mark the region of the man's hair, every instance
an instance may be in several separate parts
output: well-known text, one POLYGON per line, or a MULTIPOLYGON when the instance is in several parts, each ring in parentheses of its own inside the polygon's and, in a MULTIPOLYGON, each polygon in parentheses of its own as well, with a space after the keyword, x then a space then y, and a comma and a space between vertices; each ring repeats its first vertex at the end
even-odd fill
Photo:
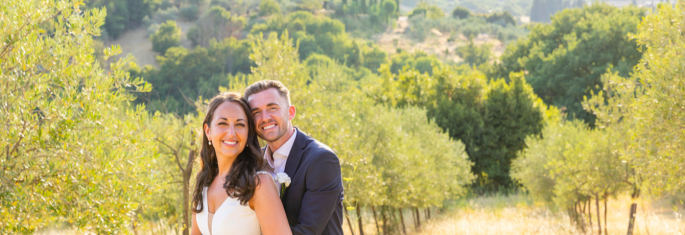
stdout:
POLYGON ((254 83, 245 89, 244 96, 246 100, 252 95, 272 88, 276 89, 281 97, 286 99, 288 105, 291 105, 289 94, 289 90, 279 81, 271 80, 263 80, 254 83))

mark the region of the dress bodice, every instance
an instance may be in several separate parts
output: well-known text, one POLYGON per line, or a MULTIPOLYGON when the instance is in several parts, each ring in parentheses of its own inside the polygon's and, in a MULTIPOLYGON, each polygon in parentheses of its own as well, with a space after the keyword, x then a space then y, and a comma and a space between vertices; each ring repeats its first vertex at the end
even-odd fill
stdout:
MULTIPOLYGON (((259 224, 255 211, 247 205, 241 205, 239 200, 236 198, 228 197, 219 207, 211 217, 208 211, 207 196, 208 187, 203 188, 202 196, 203 210, 199 213, 196 214, 196 221, 200 230, 203 235, 220 235, 225 234, 248 235, 257 235, 261 234, 261 230, 259 224), (208 219, 212 218, 211 227, 212 225, 211 234, 209 228, 210 224, 208 219)), ((274 177, 269 173, 261 171, 257 174, 268 174, 274 177)))

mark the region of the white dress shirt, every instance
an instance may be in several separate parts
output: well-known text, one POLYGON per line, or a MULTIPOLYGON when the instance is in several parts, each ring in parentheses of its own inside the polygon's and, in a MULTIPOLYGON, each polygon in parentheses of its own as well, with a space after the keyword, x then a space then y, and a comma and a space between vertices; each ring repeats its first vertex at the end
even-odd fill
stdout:
MULTIPOLYGON (((285 167, 287 160, 289 154, 293 146, 298 131, 295 129, 291 137, 278 149, 273 153, 271 151, 267 144, 264 157, 268 163, 274 170, 274 177, 276 173, 281 173, 285 171, 285 167)), ((281 185, 277 183, 277 187, 280 193, 281 185)))

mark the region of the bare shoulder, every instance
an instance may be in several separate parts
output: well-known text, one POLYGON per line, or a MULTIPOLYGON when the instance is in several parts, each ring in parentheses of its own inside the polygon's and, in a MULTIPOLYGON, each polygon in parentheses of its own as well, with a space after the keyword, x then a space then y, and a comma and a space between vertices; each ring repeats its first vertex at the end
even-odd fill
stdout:
POLYGON ((256 177, 260 185, 265 182, 270 183, 270 182, 274 182, 274 178, 269 174, 257 174, 257 176, 256 177))

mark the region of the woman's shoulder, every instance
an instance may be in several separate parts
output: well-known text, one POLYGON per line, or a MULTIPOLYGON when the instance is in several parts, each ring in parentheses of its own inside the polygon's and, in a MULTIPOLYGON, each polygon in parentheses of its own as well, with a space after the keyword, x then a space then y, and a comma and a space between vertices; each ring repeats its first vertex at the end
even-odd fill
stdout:
POLYGON ((273 180, 275 180, 273 173, 272 173, 268 171, 261 170, 256 172, 256 177, 257 177, 261 179, 267 178, 273 180))

